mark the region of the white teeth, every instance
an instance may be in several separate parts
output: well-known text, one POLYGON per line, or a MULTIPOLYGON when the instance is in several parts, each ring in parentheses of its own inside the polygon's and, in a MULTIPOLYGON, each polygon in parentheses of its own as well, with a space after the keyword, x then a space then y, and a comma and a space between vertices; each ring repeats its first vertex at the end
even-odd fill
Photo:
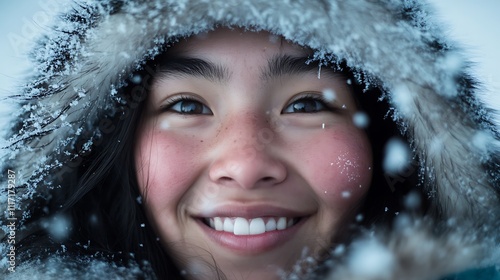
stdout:
POLYGON ((223 231, 232 233, 235 235, 256 235, 276 230, 283 230, 288 228, 294 225, 297 219, 282 217, 272 217, 258 218, 248 219, 240 217, 215 217, 206 219, 209 226, 214 229, 218 231, 223 231))
POLYGON ((252 235, 261 234, 265 232, 266 232, 266 228, 264 222, 262 218, 255 218, 257 219, 252 219, 249 226, 249 234, 252 235))
POLYGON ((223 229, 225 232, 229 232, 233 233, 234 231, 234 225, 232 220, 227 218, 225 219, 224 220, 223 229))
MULTIPOLYGON (((224 228, 222 219, 219 217, 217 217, 213 219, 214 221, 215 226, 211 228, 215 228, 218 231, 222 231, 223 229, 224 228)), ((211 218, 210 220, 212 220, 211 218)))
POLYGON ((249 233, 249 224, 247 219, 241 218, 236 218, 234 222, 234 232, 232 232, 236 235, 248 235, 249 233))
POLYGON ((286 229, 287 225, 286 218, 282 217, 280 217, 277 222, 277 229, 280 230, 286 229))
POLYGON ((265 226, 266 227, 265 230, 268 231, 273 231, 277 229, 276 226, 276 220, 274 219, 269 219, 265 226))

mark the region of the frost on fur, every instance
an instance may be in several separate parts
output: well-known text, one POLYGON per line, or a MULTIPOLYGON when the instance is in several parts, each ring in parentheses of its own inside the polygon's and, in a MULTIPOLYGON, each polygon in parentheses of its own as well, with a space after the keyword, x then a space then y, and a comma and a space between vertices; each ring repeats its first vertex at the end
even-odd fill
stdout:
POLYGON ((405 214, 400 214, 394 226, 396 230, 390 231, 376 228, 366 233, 345 248, 343 244, 331 251, 331 258, 322 264, 322 268, 317 269, 318 261, 313 261, 311 257, 304 257, 297 263, 294 273, 287 275, 288 279, 319 279, 390 280, 406 279, 413 280, 430 279, 439 279, 449 274, 464 270, 472 265, 488 265, 488 263, 480 263, 479 258, 487 249, 488 245, 475 243, 474 238, 466 228, 453 233, 436 233, 436 225, 429 221, 413 220, 405 214))

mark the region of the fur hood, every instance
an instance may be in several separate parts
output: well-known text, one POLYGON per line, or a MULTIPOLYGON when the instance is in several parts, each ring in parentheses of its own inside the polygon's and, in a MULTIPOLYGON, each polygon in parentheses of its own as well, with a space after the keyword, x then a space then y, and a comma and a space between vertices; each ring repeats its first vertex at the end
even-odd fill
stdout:
MULTIPOLYGON (((16 171, 16 208, 23 213, 19 223, 28 217, 36 199, 46 199, 58 188, 69 162, 95 145, 102 135, 103 119, 116 113, 119 106, 131 106, 117 94, 133 73, 177 39, 213 29, 218 26, 231 26, 270 31, 300 45, 307 46, 315 50, 314 58, 320 61, 345 61, 365 85, 380 87, 384 91, 380 99, 389 104, 388 118, 392 118, 409 139, 413 154, 419 161, 420 179, 428 194, 434 219, 415 219, 402 215, 392 230, 373 230, 347 248, 336 248, 328 279, 437 279, 444 275, 476 266, 500 264, 495 230, 500 210, 498 150, 500 146, 495 128, 491 123, 491 111, 478 100, 474 81, 468 73, 468 63, 455 43, 447 40, 439 26, 434 21, 432 8, 422 1, 412 0, 290 1, 242 0, 209 1, 171 0, 159 1, 79 1, 63 16, 54 29, 41 39, 32 54, 37 72, 16 98, 21 99, 18 115, 14 116, 3 169, 16 171), (356 254, 370 255, 366 248, 375 248, 390 268, 382 273, 378 269, 358 271, 356 254), (436 232, 436 220, 447 226, 436 232)), ((1 218, 5 238, 9 233, 8 220, 1 218)), ((8 202, 8 191, 4 188, 0 200, 8 202)))

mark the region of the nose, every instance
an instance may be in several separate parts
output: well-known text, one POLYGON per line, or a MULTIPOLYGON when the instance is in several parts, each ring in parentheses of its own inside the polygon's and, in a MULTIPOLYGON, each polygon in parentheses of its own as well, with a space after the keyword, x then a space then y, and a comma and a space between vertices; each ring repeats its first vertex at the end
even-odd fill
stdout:
POLYGON ((247 189, 269 187, 283 182, 287 176, 287 171, 284 163, 277 155, 273 154, 275 147, 273 140, 273 132, 268 128, 246 122, 239 122, 239 124, 229 127, 224 130, 224 135, 219 136, 221 141, 218 141, 218 148, 213 150, 215 159, 210 167, 209 174, 210 180, 218 184, 235 186, 247 189), (261 135, 267 135, 265 140, 261 135))

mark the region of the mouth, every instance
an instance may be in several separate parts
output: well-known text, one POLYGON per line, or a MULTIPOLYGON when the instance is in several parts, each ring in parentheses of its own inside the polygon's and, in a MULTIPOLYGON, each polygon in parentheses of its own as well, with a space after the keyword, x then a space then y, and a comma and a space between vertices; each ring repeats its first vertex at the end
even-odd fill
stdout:
POLYGON ((211 217, 211 218, 202 218, 203 223, 215 231, 231 233, 238 236, 253 235, 258 235, 275 231, 282 231, 290 228, 299 223, 302 218, 298 217, 258 217, 250 219, 239 217, 211 217))
POLYGON ((215 216, 213 217, 205 217, 196 219, 202 230, 206 235, 211 240, 223 248, 229 249, 230 251, 242 256, 253 256, 281 248, 293 240, 297 236, 300 229, 307 221, 307 216, 255 216, 251 218, 246 217, 230 216, 226 217, 222 216, 215 216))

